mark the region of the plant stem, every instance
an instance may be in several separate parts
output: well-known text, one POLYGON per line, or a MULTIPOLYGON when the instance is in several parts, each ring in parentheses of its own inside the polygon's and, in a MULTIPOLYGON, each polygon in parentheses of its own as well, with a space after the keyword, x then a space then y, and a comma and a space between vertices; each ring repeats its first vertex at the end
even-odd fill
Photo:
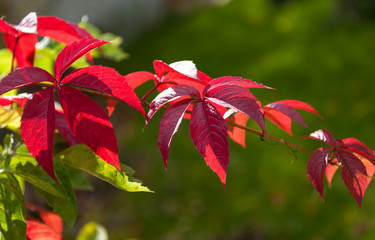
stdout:
POLYGON ((158 86, 160 86, 161 83, 159 82, 155 85, 154 86, 151 90, 150 90, 141 98, 141 102, 145 101, 145 100, 152 92, 156 90, 158 86))
POLYGON ((15 60, 16 49, 18 42, 19 37, 16 37, 15 40, 13 48, 12 56, 11 67, 10 72, 13 72, 14 68, 14 64, 15 60))
POLYGON ((272 140, 285 144, 288 146, 290 146, 299 149, 308 153, 310 154, 314 153, 312 151, 303 147, 293 143, 285 140, 285 139, 278 138, 271 135, 266 135, 262 132, 248 127, 236 124, 232 122, 228 122, 227 120, 227 124, 240 128, 248 132, 250 132, 261 137, 265 137, 272 140))

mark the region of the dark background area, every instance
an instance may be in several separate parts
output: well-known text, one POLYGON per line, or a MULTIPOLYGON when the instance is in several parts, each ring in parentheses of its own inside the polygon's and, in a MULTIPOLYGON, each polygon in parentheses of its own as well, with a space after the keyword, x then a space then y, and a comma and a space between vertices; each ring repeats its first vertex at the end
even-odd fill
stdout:
MULTIPOLYGON (((94 3, 72 8, 70 13, 60 11, 63 7, 52 1, 38 1, 39 5, 13 5, 8 1, 0 1, 1 15, 6 15, 9 22, 19 22, 28 11, 35 11, 40 15, 55 15, 70 21, 78 22, 83 14, 88 14, 93 23, 104 31, 110 31, 120 35, 125 39, 124 48, 130 54, 130 58, 118 63, 103 60, 98 63, 114 67, 122 74, 143 70, 153 72, 152 61, 158 59, 168 63, 183 60, 193 60, 199 69, 213 77, 230 75, 248 78, 272 87, 277 91, 256 89, 252 92, 264 104, 283 99, 297 99, 311 104, 323 116, 323 120, 309 113, 301 113, 310 129, 293 124, 294 137, 290 137, 267 121, 267 129, 270 134, 294 142, 312 150, 322 145, 314 141, 298 139, 318 129, 329 129, 336 138, 355 137, 375 149, 375 93, 375 21, 375 1, 323 0, 310 1, 258 0, 207 1, 204 5, 198 1, 155 1, 153 5, 147 6, 148 1, 131 0, 122 8, 106 0, 107 9, 117 9, 117 13, 100 11, 94 3)), ((112 118, 118 139, 121 161, 135 169, 137 178, 156 193, 131 193, 123 192, 101 181, 92 179, 96 189, 93 193, 78 191, 79 215, 75 228, 65 227, 66 239, 73 239, 80 227, 87 222, 94 220, 105 226, 111 239, 165 239, 169 240, 190 239, 313 239, 375 239, 375 189, 371 183, 359 208, 342 181, 339 172, 334 178, 331 190, 326 183, 324 203, 309 181, 306 172, 306 165, 309 155, 298 150, 293 157, 285 146, 266 139, 264 143, 258 137, 248 133, 246 150, 230 140, 230 162, 225 190, 216 175, 208 168, 189 138, 188 121, 184 120, 172 142, 167 174, 157 145, 158 122, 163 113, 158 113, 147 128, 142 132, 144 121, 140 114, 121 104, 112 118)), ((149 84, 136 90, 140 97, 153 85, 149 84)))

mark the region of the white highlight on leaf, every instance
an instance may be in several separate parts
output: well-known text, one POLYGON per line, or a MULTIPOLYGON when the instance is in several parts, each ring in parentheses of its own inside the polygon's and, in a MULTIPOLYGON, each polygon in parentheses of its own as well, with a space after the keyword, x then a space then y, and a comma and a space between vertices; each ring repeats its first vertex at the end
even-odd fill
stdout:
POLYGON ((35 12, 30 12, 28 15, 23 18, 19 24, 20 25, 12 25, 13 27, 19 31, 26 33, 37 33, 37 16, 35 12))
POLYGON ((172 68, 178 72, 192 78, 199 80, 198 73, 197 75, 197 70, 196 66, 192 61, 188 60, 185 60, 181 61, 175 62, 169 65, 172 68))

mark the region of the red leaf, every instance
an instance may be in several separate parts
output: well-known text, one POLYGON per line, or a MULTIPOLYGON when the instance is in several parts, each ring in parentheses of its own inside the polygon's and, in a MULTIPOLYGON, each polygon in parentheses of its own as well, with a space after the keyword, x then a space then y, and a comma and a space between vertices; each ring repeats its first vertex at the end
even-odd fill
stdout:
POLYGON ((160 80, 161 79, 162 79, 164 74, 167 73, 175 73, 175 78, 184 78, 199 79, 197 74, 197 70, 195 64, 191 61, 183 61, 175 62, 169 65, 159 60, 155 60, 153 63, 156 74, 160 80))
POLYGON ((271 108, 263 108, 264 110, 264 117, 268 119, 277 126, 288 133, 290 135, 292 135, 291 127, 292 123, 292 121, 290 117, 279 111, 271 108))
POLYGON ((281 103, 276 102, 274 103, 269 104, 265 106, 264 105, 265 112, 267 108, 268 109, 273 109, 278 111, 284 114, 293 120, 305 127, 308 128, 300 114, 294 109, 291 107, 287 105, 285 105, 281 103))
POLYGON ((35 12, 31 12, 17 25, 8 24, 8 23, 1 19, 0 22, 0 31, 3 32, 3 36, 5 43, 7 47, 13 54, 17 61, 18 67, 31 66, 33 65, 35 50, 36 39, 37 19, 35 12))
POLYGON ((11 90, 26 86, 32 84, 47 81, 54 83, 55 81, 53 77, 46 71, 42 69, 34 67, 25 67, 16 70, 10 73, 2 79, 1 83, 0 84, 0 95, 11 90))
MULTIPOLYGON (((246 132, 245 130, 228 124, 228 133, 230 138, 234 141, 241 145, 241 146, 245 148, 246 146, 246 139, 245 141, 246 132)), ((228 121, 232 122, 238 125, 245 126, 249 118, 247 115, 240 112, 239 112, 235 114, 228 120, 228 121)))
POLYGON ((194 100, 190 99, 185 99, 174 104, 167 109, 164 114, 160 122, 159 126, 160 126, 159 130, 158 145, 161 151, 165 166, 167 170, 167 165, 170 146, 171 141, 173 136, 178 130, 180 124, 186 110, 194 100))
POLYGON ((337 146, 336 145, 336 142, 332 134, 327 130, 318 130, 312 133, 308 136, 302 137, 304 139, 308 138, 318 140, 323 142, 333 147, 337 146))
POLYGON ((99 40, 97 39, 89 38, 87 39, 81 39, 70 43, 62 49, 62 50, 58 55, 55 62, 55 75, 57 82, 61 82, 60 81, 61 76, 65 70, 69 68, 71 64, 72 64, 78 59, 90 51, 104 44, 109 43, 106 41, 99 40))
POLYGON ((137 72, 131 73, 125 76, 126 81, 131 88, 134 89, 146 82, 150 80, 156 80, 155 75, 149 72, 143 71, 139 71, 137 72))
POLYGON ((7 47, 14 54, 15 58, 17 61, 17 66, 20 67, 24 67, 33 66, 35 51, 35 45, 37 41, 37 39, 35 35, 31 34, 23 34, 16 38, 12 35, 4 34, 3 37, 7 47))
POLYGON ((225 187, 227 166, 229 162, 228 160, 229 156, 228 147, 227 129, 225 121, 213 105, 205 101, 197 103, 194 107, 191 117, 190 128, 191 138, 195 146, 204 158, 207 164, 219 177, 225 187))
POLYGON ((64 139, 68 142, 68 144, 72 146, 78 144, 82 143, 81 142, 73 133, 68 124, 65 118, 64 114, 62 110, 60 111, 56 109, 55 114, 56 114, 55 125, 56 123, 56 128, 64 139))
POLYGON ((77 24, 68 22, 53 16, 39 16, 38 19, 38 35, 48 37, 57 41, 65 43, 69 43, 76 40, 84 38, 92 38, 91 34, 84 29, 79 27, 77 24))
POLYGON ((72 87, 60 85, 58 89, 59 97, 64 113, 66 119, 73 133, 84 143, 94 151, 97 155, 110 164, 120 169, 118 154, 117 142, 114 130, 105 111, 101 108, 90 98, 83 94, 78 90, 72 87))
POLYGON ((326 147, 322 147, 324 148, 320 148, 313 153, 310 157, 307 166, 307 170, 308 176, 310 181, 317 191, 321 196, 321 197, 324 202, 324 174, 327 167, 328 161, 330 156, 331 149, 326 147))
POLYGON ((326 178, 328 182, 329 186, 330 188, 331 186, 332 180, 334 175, 339 167, 337 164, 338 164, 337 159, 335 159, 331 162, 333 163, 328 164, 326 170, 326 178))
POLYGON ((375 159, 373 151, 366 145, 359 141, 358 139, 354 138, 344 138, 346 139, 342 139, 343 146, 342 144, 341 148, 347 149, 351 151, 355 152, 370 160, 374 165, 375 163, 375 159))
POLYGON ((62 236, 56 232, 55 231, 54 229, 47 225, 38 221, 32 220, 28 220, 27 222, 26 220, 27 227, 26 232, 26 236, 28 240, 39 240, 43 239, 54 240, 63 240, 62 236))
POLYGON ((61 236, 63 231, 63 222, 60 216, 57 214, 53 212, 49 211, 45 209, 26 202, 26 205, 27 209, 33 212, 37 212, 45 224, 54 230, 54 232, 61 236))
POLYGON ((29 101, 25 107, 21 120, 21 127, 20 125, 21 136, 30 152, 46 172, 56 181, 57 181, 54 173, 52 152, 55 126, 55 112, 53 91, 54 93, 54 87, 49 87, 34 94, 33 98, 29 101))
POLYGON ((361 204, 361 201, 364 195, 366 189, 369 183, 368 177, 367 175, 366 168, 360 159, 351 153, 344 150, 337 150, 336 152, 338 161, 342 163, 344 166, 341 173, 342 174, 342 178, 349 191, 354 198, 357 202, 360 208, 361 204))
POLYGON ((240 86, 246 88, 264 88, 273 89, 271 88, 251 80, 242 78, 241 77, 223 76, 225 77, 220 77, 210 81, 207 85, 205 90, 206 92, 209 91, 214 88, 224 86, 233 85, 240 86))
POLYGON ((148 120, 152 118, 152 117, 160 107, 167 103, 175 100, 185 96, 192 95, 198 98, 200 98, 200 93, 194 88, 189 86, 183 85, 176 85, 178 86, 171 87, 165 90, 155 97, 156 98, 152 101, 150 105, 150 109, 147 115, 148 120))
POLYGON ((76 85, 88 88, 97 90, 105 93, 117 98, 122 101, 126 103, 144 115, 145 113, 139 99, 131 87, 126 83, 125 78, 112 68, 100 66, 91 66, 79 69, 71 73, 62 80, 61 79, 61 83, 67 83, 76 85))
POLYGON ((256 99, 250 91, 246 88, 240 86, 232 85, 227 85, 229 86, 212 87, 211 90, 207 91, 204 97, 213 102, 224 107, 228 107, 236 111, 239 111, 247 115, 253 119, 261 128, 265 132, 266 132, 265 128, 264 117, 262 112, 259 106, 256 101, 256 99))
POLYGON ((113 113, 118 102, 118 100, 110 98, 108 98, 107 101, 107 107, 108 115, 110 118, 113 113))
POLYGON ((286 105, 295 109, 307 111, 315 114, 322 118, 322 116, 310 105, 304 102, 296 100, 281 100, 274 103, 280 103, 286 105))

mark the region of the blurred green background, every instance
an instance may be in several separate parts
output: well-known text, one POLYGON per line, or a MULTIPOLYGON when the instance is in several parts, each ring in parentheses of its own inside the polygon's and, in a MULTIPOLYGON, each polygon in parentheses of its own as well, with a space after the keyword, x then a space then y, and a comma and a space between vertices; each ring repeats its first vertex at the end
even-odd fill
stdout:
MULTIPOLYGON (((306 165, 309 155, 298 150, 293 157, 285 146, 269 140, 262 142, 258 137, 248 133, 246 150, 230 140, 230 162, 225 190, 216 175, 209 169, 190 140, 188 121, 184 120, 172 142, 167 173, 157 146, 158 121, 163 113, 159 112, 142 133, 144 121, 140 115, 121 104, 112 119, 118 137, 121 160, 135 169, 137 178, 156 193, 125 193, 103 182, 93 179, 96 190, 92 192, 77 192, 79 211, 77 223, 73 229, 65 228, 66 239, 72 239, 83 224, 93 220, 105 226, 111 239, 164 239, 169 240, 192 239, 196 240, 247 239, 375 239, 375 185, 370 184, 360 208, 347 190, 338 172, 334 178, 331 190, 325 184, 325 203, 309 182, 306 172, 306 165)), ((310 129, 305 129, 297 124, 293 125, 294 137, 290 137, 267 121, 268 132, 272 135, 289 140, 313 150, 322 145, 310 140, 298 141, 300 137, 319 129, 329 129, 336 138, 356 137, 374 149, 375 117, 375 2, 368 0, 301 0, 297 1, 277 0, 232 0, 187 11, 179 9, 169 11, 161 21, 124 46, 131 58, 119 63, 104 61, 100 63, 114 67, 122 74, 143 70, 153 72, 152 61, 158 59, 170 63, 182 60, 193 60, 199 69, 213 77, 230 75, 248 78, 275 88, 276 91, 260 89, 253 90, 256 97, 265 104, 282 99, 297 99, 311 104, 324 116, 323 120, 309 113, 301 113, 310 129)), ((141 96, 153 85, 145 85, 136 91, 141 96)), ((121 30, 121 23, 112 23, 121 30)))

